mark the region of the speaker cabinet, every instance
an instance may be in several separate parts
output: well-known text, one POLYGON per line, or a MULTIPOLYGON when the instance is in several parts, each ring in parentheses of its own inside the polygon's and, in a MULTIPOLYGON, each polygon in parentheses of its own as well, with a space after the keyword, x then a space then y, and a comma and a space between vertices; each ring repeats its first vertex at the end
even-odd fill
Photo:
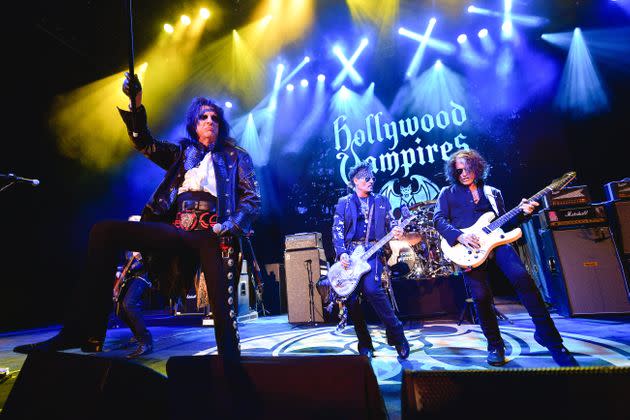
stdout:
POLYGON ((610 221, 615 237, 620 253, 625 254, 630 254, 630 200, 626 201, 611 201, 604 204, 606 208, 608 217, 610 221))
POLYGON ((271 263, 265 265, 264 282, 265 280, 263 297, 266 309, 269 310, 272 315, 275 315, 287 313, 286 278, 284 264, 280 263, 271 263))
POLYGON ((366 357, 353 355, 337 356, 303 356, 297 357, 243 356, 237 367, 225 364, 221 356, 176 356, 169 359, 166 366, 170 392, 169 397, 178 407, 173 419, 200 419, 204 418, 229 419, 291 420, 295 419, 316 420, 336 418, 341 419, 387 419, 387 414, 382 395, 370 363, 366 357))
POLYGON ((311 249, 287 250, 284 255, 285 263, 288 315, 288 323, 324 322, 322 300, 317 291, 315 286, 320 277, 327 273, 327 265, 325 253, 323 248, 309 248, 311 249), (312 316, 311 309, 314 313, 312 316))
POLYGON ((560 230, 542 230, 541 235, 545 260, 545 271, 552 302, 561 314, 566 316, 596 314, 630 313, 630 303, 625 279, 609 227, 575 228, 560 230))
POLYGON ((464 370, 454 371, 422 370, 416 371, 404 370, 401 397, 402 419, 456 419, 481 418, 485 419, 528 418, 551 418, 574 419, 598 418, 605 419, 626 419, 628 414, 627 401, 627 390, 630 385, 630 367, 606 367, 550 368, 546 369, 464 370), (481 401, 486 401, 487 405, 480 406, 481 401))
POLYGON ((114 419, 125 418, 168 419, 167 378, 154 370, 136 363, 99 357, 60 352, 41 352, 28 355, 2 410, 2 419, 114 419))

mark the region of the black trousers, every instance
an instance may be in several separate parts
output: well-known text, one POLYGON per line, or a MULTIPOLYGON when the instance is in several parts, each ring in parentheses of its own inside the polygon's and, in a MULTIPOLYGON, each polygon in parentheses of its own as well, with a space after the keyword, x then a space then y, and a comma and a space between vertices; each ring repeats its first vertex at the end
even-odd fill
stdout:
POLYGON ((123 295, 119 315, 122 320, 128 325, 134 336, 140 342, 146 342, 151 335, 146 326, 146 323, 142 314, 142 296, 149 286, 148 282, 142 278, 135 277, 128 280, 124 287, 124 290, 120 293, 123 295))
POLYGON ((240 348, 234 303, 236 298, 234 285, 237 264, 235 251, 222 253, 220 247, 220 238, 210 231, 184 231, 166 223, 114 221, 105 221, 95 224, 90 233, 86 274, 76 285, 69 312, 62 332, 77 337, 92 337, 104 340, 108 317, 112 307, 111 295, 116 266, 122 252, 132 250, 142 253, 154 251, 171 252, 178 254, 190 252, 198 255, 205 278, 214 320, 214 326, 218 352, 226 358, 240 359, 240 348))
POLYGON ((368 262, 372 268, 361 280, 353 296, 347 301, 348 309, 348 314, 353 323, 358 340, 358 349, 367 348, 372 350, 373 347, 371 338, 362 308, 359 300, 357 291, 360 291, 364 298, 370 303, 378 317, 385 327, 388 344, 394 346, 402 342, 404 337, 403 324, 396 316, 390 301, 382 287, 381 278, 383 267, 380 261, 377 252, 368 262))
POLYGON ((547 347, 561 344, 562 339, 551 318, 538 289, 512 246, 508 245, 498 246, 494 251, 494 258, 490 259, 480 266, 470 271, 464 272, 463 277, 471 293, 476 311, 483 334, 487 338, 489 347, 496 348, 504 345, 499 328, 496 314, 493 307, 493 297, 488 280, 488 264, 496 264, 509 280, 532 319, 538 335, 547 347))

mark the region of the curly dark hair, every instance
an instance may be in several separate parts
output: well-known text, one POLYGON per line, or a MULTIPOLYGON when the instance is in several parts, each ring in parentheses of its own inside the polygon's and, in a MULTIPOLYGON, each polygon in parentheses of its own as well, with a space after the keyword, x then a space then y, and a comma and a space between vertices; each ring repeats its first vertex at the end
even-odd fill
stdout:
POLYGON ((473 172, 476 176, 476 180, 480 180, 485 181, 489 173, 490 166, 482 156, 475 149, 469 149, 467 150, 460 150, 452 154, 444 166, 444 172, 447 182, 454 184, 459 183, 458 175, 455 167, 457 159, 465 159, 467 171, 473 172))
POLYGON ((353 179, 359 172, 364 171, 368 171, 372 174, 372 166, 368 160, 364 160, 351 167, 347 175, 348 181, 348 187, 354 188, 353 179))
POLYGON ((229 123, 225 119, 223 109, 217 104, 209 98, 205 97, 195 97, 192 101, 186 113, 186 131, 191 139, 198 140, 196 129, 199 118, 198 118, 202 108, 205 106, 209 106, 219 117, 219 129, 217 141, 221 141, 229 137, 230 127, 229 123))

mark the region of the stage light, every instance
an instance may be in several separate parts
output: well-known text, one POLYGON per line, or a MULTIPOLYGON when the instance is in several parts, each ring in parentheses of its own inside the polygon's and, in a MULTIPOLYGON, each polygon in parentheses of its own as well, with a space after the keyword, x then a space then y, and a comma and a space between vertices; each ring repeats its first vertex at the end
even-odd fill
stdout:
POLYGON ((284 66, 281 62, 280 64, 278 64, 277 68, 277 72, 279 73, 283 72, 284 68, 284 66))
POLYGON ((346 100, 350 98, 350 91, 344 86, 346 85, 342 85, 339 91, 339 95, 342 100, 346 100))
POLYGON ((308 80, 304 79, 303 78, 300 82, 300 85, 303 87, 308 87, 309 83, 308 80))
POLYGON ((185 26, 187 26, 191 24, 191 18, 186 15, 182 15, 180 18, 181 23, 185 26))
POLYGON ((268 15, 261 21, 261 25, 263 26, 267 26, 271 21, 273 17, 272 15, 268 15))
POLYGON ((173 26, 167 23, 168 24, 164 24, 163 28, 165 32, 171 34, 175 31, 174 30, 173 26))
POLYGON ((567 59, 560 82, 559 90, 554 103, 556 107, 573 115, 579 117, 600 112, 608 109, 609 105, 607 96, 600 80, 599 76, 579 27, 574 29, 567 59))
POLYGON ((290 83, 286 86, 287 91, 292 92, 294 89, 294 85, 290 83))
POLYGON ((467 35, 465 34, 460 34, 457 38, 457 42, 460 44, 462 44, 467 41, 467 35))
POLYGON ((484 38, 488 36, 488 31, 485 27, 478 32, 478 36, 480 39, 484 38))
POLYGON ((310 62, 310 58, 309 56, 305 56, 303 60, 304 63, 306 63, 310 62))
POLYGON ((209 18, 211 14, 209 10, 210 9, 205 8, 201 8, 200 10, 200 14, 201 18, 206 19, 208 19, 209 18))
MULTIPOLYGON (((414 55, 406 72, 406 78, 409 79, 415 77, 419 68, 425 51, 429 41, 433 29, 437 21, 433 16, 429 21, 426 29, 424 34, 419 42, 419 45, 414 55)), ((401 29, 405 29, 403 28, 399 29, 399 34, 401 33, 401 29)))
MULTIPOLYGON (((444 54, 452 54, 456 51, 456 47, 453 44, 433 38, 427 39, 426 43, 427 47, 430 47, 444 54)), ((399 34, 411 39, 415 40, 418 42, 422 42, 425 38, 423 35, 409 30, 401 26, 398 31, 399 34)))
POLYGON ((484 28, 479 31, 478 36, 483 49, 488 55, 492 55, 495 51, 496 50, 496 46, 494 42, 489 34, 488 30, 484 28))
POLYGON ((538 16, 515 14, 511 12, 511 1, 509 5, 504 5, 504 10, 500 12, 495 10, 486 9, 473 6, 468 7, 468 12, 492 17, 501 18, 505 21, 507 17, 511 22, 515 22, 519 24, 532 27, 541 26, 549 22, 548 18, 543 18, 538 16), (509 10, 509 15, 506 16, 506 6, 508 6, 507 10, 509 10))
POLYGON ((317 76, 317 80, 320 82, 324 82, 326 78, 324 74, 320 74, 317 76))
POLYGON ((443 64, 441 60, 437 59, 434 65, 436 70, 441 70, 443 68, 443 64))
POLYGON ((472 5, 467 8, 468 13, 474 13, 478 11, 479 9, 475 6, 472 5))
POLYGON ((229 109, 231 109, 233 106, 232 102, 228 101, 225 102, 225 107, 229 109))
POLYGON ((363 83, 363 79, 353 67, 359 56, 368 44, 368 39, 363 37, 358 47, 351 57, 347 59, 338 45, 333 46, 333 52, 338 58, 342 64, 343 68, 334 80, 332 84, 334 89, 338 86, 349 76, 353 83, 359 85, 363 83))

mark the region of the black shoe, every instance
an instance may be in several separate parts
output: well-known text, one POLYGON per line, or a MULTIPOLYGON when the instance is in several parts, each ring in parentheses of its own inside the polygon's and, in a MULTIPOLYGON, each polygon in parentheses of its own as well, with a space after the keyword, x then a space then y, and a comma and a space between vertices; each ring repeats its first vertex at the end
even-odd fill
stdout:
POLYGON ((151 353, 153 349, 153 346, 151 342, 139 342, 138 345, 134 351, 130 353, 125 356, 127 359, 134 359, 147 354, 151 353))
POLYGON ((578 362, 567 348, 562 345, 558 346, 548 347, 548 351, 549 350, 553 359, 559 366, 564 367, 575 367, 579 366, 578 362))
POLYGON ((363 347, 359 347, 358 351, 360 355, 368 357, 368 359, 372 359, 374 356, 374 349, 372 348, 363 347))
POLYGON ((546 345, 540 337, 535 332, 534 337, 535 341, 548 349, 553 359, 559 366, 564 367, 575 367, 580 366, 576 360, 569 350, 565 346, 560 343, 550 345, 546 345))
POLYGON ((406 337, 403 336, 401 342, 394 347, 396 348, 399 358, 403 359, 407 359, 409 357, 410 351, 410 347, 406 337))
POLYGON ((492 366, 501 366, 505 365, 508 361, 505 357, 505 348, 501 346, 502 347, 492 347, 488 349, 487 363, 492 366))
POLYGON ((98 339, 91 338, 86 340, 68 336, 60 333, 49 339, 41 342, 17 346, 12 350, 15 352, 24 354, 28 354, 32 352, 52 352, 76 348, 81 348, 82 351, 87 352, 98 352, 102 351, 103 341, 98 339))

